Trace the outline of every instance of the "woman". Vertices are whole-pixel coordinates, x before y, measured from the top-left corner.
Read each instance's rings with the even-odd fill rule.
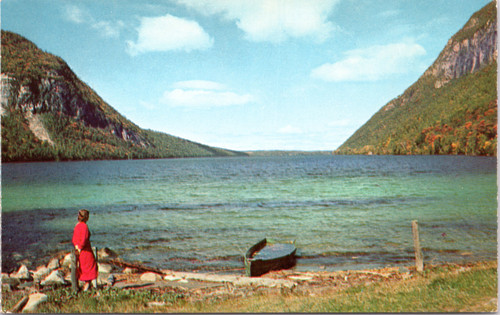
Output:
[[[97,288],[95,279],[97,279],[98,271],[95,257],[91,247],[90,238],[90,232],[86,223],[89,217],[89,210],[83,209],[78,211],[78,222],[75,227],[74,230],[72,242],[75,247],[75,253],[77,257],[77,261],[79,262],[77,270],[77,276],[79,280],[85,282],[83,289],[88,290],[91,280],[96,288]]]

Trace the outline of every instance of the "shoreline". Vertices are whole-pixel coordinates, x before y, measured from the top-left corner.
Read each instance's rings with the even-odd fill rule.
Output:
[[[437,271],[444,270],[450,275],[455,275],[476,269],[497,268],[497,261],[484,261],[461,263],[426,264],[423,272],[417,272],[415,266],[394,266],[382,268],[330,271],[299,271],[292,269],[272,271],[259,277],[248,277],[244,275],[220,272],[189,272],[160,269],[125,261],[119,258],[110,249],[102,249],[99,253],[99,265],[98,290],[94,292],[96,298],[110,290],[118,290],[124,292],[137,292],[141,291],[165,294],[180,294],[188,302],[212,302],[224,299],[237,299],[263,294],[287,294],[313,296],[338,292],[359,286],[370,286],[375,284],[402,283],[415,280]],[[3,310],[12,309],[14,300],[21,295],[25,299],[34,295],[49,295],[57,290],[71,290],[68,258],[69,254],[53,258],[46,266],[39,266],[36,270],[30,271],[26,269],[27,274],[23,280],[22,276],[15,280],[21,273],[22,266],[16,274],[2,274],[2,293],[9,303],[2,302]],[[59,279],[51,282],[44,278],[50,272],[59,274]],[[41,276],[43,269],[45,274]]]
[[[390,262],[375,261],[365,260],[359,257],[350,257],[350,255],[336,255],[313,257],[307,257],[297,256],[297,262],[290,271],[301,273],[308,272],[339,272],[353,270],[368,270],[383,269],[389,267],[408,268],[414,266],[414,254],[410,253],[406,259]],[[131,265],[142,266],[142,269],[161,270],[167,270],[174,272],[210,273],[215,274],[244,275],[245,272],[244,267],[243,255],[240,259],[234,259],[230,266],[226,265],[227,259],[220,259],[221,264],[217,266],[214,259],[210,260],[211,264],[203,264],[203,261],[195,260],[195,263],[181,263],[178,268],[174,268],[166,266],[160,266],[153,263],[137,260],[129,260],[125,258],[121,261]],[[25,265],[28,269],[32,270],[41,267],[35,263],[37,261],[47,265],[52,259],[57,258],[61,261],[67,253],[66,251],[59,251],[52,254],[48,254],[38,258],[34,256],[26,258],[21,257],[16,260],[6,261],[4,256],[2,270],[3,273],[13,273],[18,270],[21,265]],[[463,265],[486,261],[494,261],[492,257],[485,256],[479,257],[469,252],[462,252],[455,255],[443,257],[439,261],[434,257],[424,257],[424,262],[429,265],[441,265],[452,264]],[[105,258],[100,262],[105,263],[109,263],[109,259]],[[100,250],[110,250],[106,247]]]

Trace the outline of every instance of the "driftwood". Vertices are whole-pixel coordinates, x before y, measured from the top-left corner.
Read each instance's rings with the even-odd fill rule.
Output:
[[[29,299],[29,296],[25,296],[8,312],[11,313],[17,313],[21,311],[27,303]]]
[[[386,278],[388,278],[393,274],[387,274],[376,272],[365,270],[357,271],[359,270],[350,270],[349,273],[362,274],[367,274],[379,276]]]
[[[107,262],[123,268],[127,267],[136,269],[141,272],[151,272],[159,274],[163,274],[163,272],[159,269],[138,264],[123,261],[122,259],[116,258],[115,259],[111,259],[107,260]]]

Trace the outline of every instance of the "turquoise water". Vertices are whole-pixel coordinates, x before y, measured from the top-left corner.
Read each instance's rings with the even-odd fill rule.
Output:
[[[453,156],[306,156],[302,157],[259,157],[36,163],[2,164],[2,264],[4,269],[12,268],[19,260],[44,261],[52,254],[71,249],[70,242],[78,208],[88,208],[91,212],[89,223],[93,246],[112,248],[126,260],[141,261],[152,266],[177,270],[230,270],[243,273],[242,255],[251,245],[265,237],[285,241],[295,240],[299,257],[296,269],[302,270],[333,270],[413,264],[411,220],[418,220],[425,262],[458,262],[497,258],[497,193],[496,158]]]

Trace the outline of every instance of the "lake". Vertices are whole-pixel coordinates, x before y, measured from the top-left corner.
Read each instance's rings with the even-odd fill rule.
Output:
[[[109,247],[126,260],[143,262],[149,266],[177,270],[205,270],[244,273],[242,256],[248,247],[265,237],[284,242],[294,240],[298,250],[297,270],[339,270],[414,265],[411,220],[418,220],[425,263],[497,260],[497,158],[484,157],[448,156],[347,156],[319,155],[315,156],[209,158],[109,161],[26,163],[2,164],[2,270],[11,270],[21,261],[27,259],[35,266],[47,262],[50,256],[58,252],[71,250],[71,238],[79,208],[88,208],[91,213],[88,224],[92,234],[92,246]]]

